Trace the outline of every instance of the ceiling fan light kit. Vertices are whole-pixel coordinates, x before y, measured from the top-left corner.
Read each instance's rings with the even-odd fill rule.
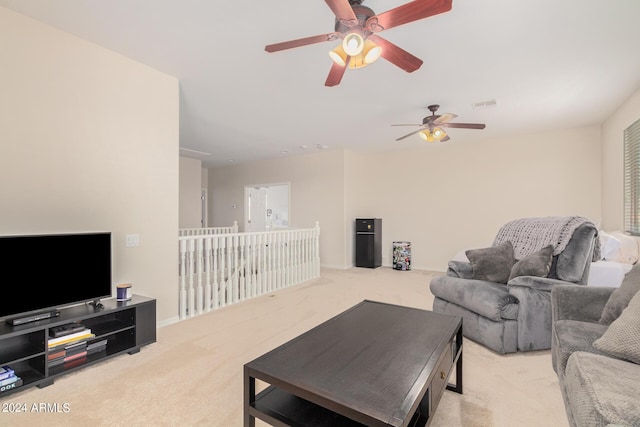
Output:
[[[361,53],[364,47],[364,38],[357,32],[353,32],[346,35],[343,40],[342,46],[346,54],[350,56],[355,56]]]
[[[432,132],[428,129],[423,130],[418,133],[421,138],[425,141],[430,142],[434,142],[443,140],[445,136],[447,136],[446,132],[439,127],[435,127]]]
[[[421,124],[396,124],[391,126],[419,126],[422,128],[396,139],[397,142],[417,133],[423,141],[432,142],[438,141],[441,142],[447,142],[450,138],[443,128],[455,128],[478,129],[484,129],[486,126],[480,123],[451,123],[450,121],[458,116],[451,113],[445,113],[441,115],[435,115],[436,111],[439,109],[439,105],[428,105],[428,109],[432,112],[431,116],[424,117]]]
[[[363,49],[358,55],[348,55],[344,50],[342,45],[339,45],[328,53],[330,57],[336,64],[343,67],[347,65],[347,59],[349,59],[348,67],[351,69],[361,68],[376,61],[380,56],[382,52],[382,49],[370,40],[365,40]]]
[[[422,64],[421,60],[392,43],[376,34],[384,30],[446,12],[451,9],[452,0],[415,0],[377,15],[370,8],[361,5],[364,0],[324,0],[335,15],[334,32],[326,34],[298,39],[265,46],[266,52],[276,52],[288,49],[329,41],[342,40],[339,46],[333,49],[329,53],[333,63],[326,81],[325,86],[334,86],[340,83],[347,67],[352,69],[361,68],[377,60],[380,56],[407,72],[412,72],[420,68]]]

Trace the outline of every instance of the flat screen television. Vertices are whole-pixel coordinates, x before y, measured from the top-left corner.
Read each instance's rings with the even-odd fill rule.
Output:
[[[0,319],[23,317],[80,303],[95,301],[112,296],[112,276],[111,233],[107,232],[69,234],[8,236],[0,236]]]

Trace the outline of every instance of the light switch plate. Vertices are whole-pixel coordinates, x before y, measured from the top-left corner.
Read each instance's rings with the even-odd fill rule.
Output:
[[[125,242],[126,247],[135,247],[139,246],[139,234],[128,234],[126,237],[126,244]]]

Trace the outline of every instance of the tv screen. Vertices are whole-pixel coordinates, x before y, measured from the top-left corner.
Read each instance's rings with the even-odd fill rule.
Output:
[[[24,314],[30,314],[108,297],[112,296],[111,255],[111,232],[97,233],[14,236],[0,236],[0,276],[2,283],[0,287],[0,319],[19,317]]]

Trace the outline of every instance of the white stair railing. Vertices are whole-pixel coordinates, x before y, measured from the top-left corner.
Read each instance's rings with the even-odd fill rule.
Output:
[[[238,224],[235,220],[233,226],[227,227],[215,227],[193,228],[187,228],[179,229],[179,237],[188,236],[196,236],[218,234],[227,234],[238,233]]]
[[[319,238],[320,232],[319,222],[314,228],[263,232],[241,233],[219,233],[180,235],[179,240],[179,314],[181,319],[198,315],[206,312],[312,279],[320,276]],[[225,227],[216,227],[217,230]]]

